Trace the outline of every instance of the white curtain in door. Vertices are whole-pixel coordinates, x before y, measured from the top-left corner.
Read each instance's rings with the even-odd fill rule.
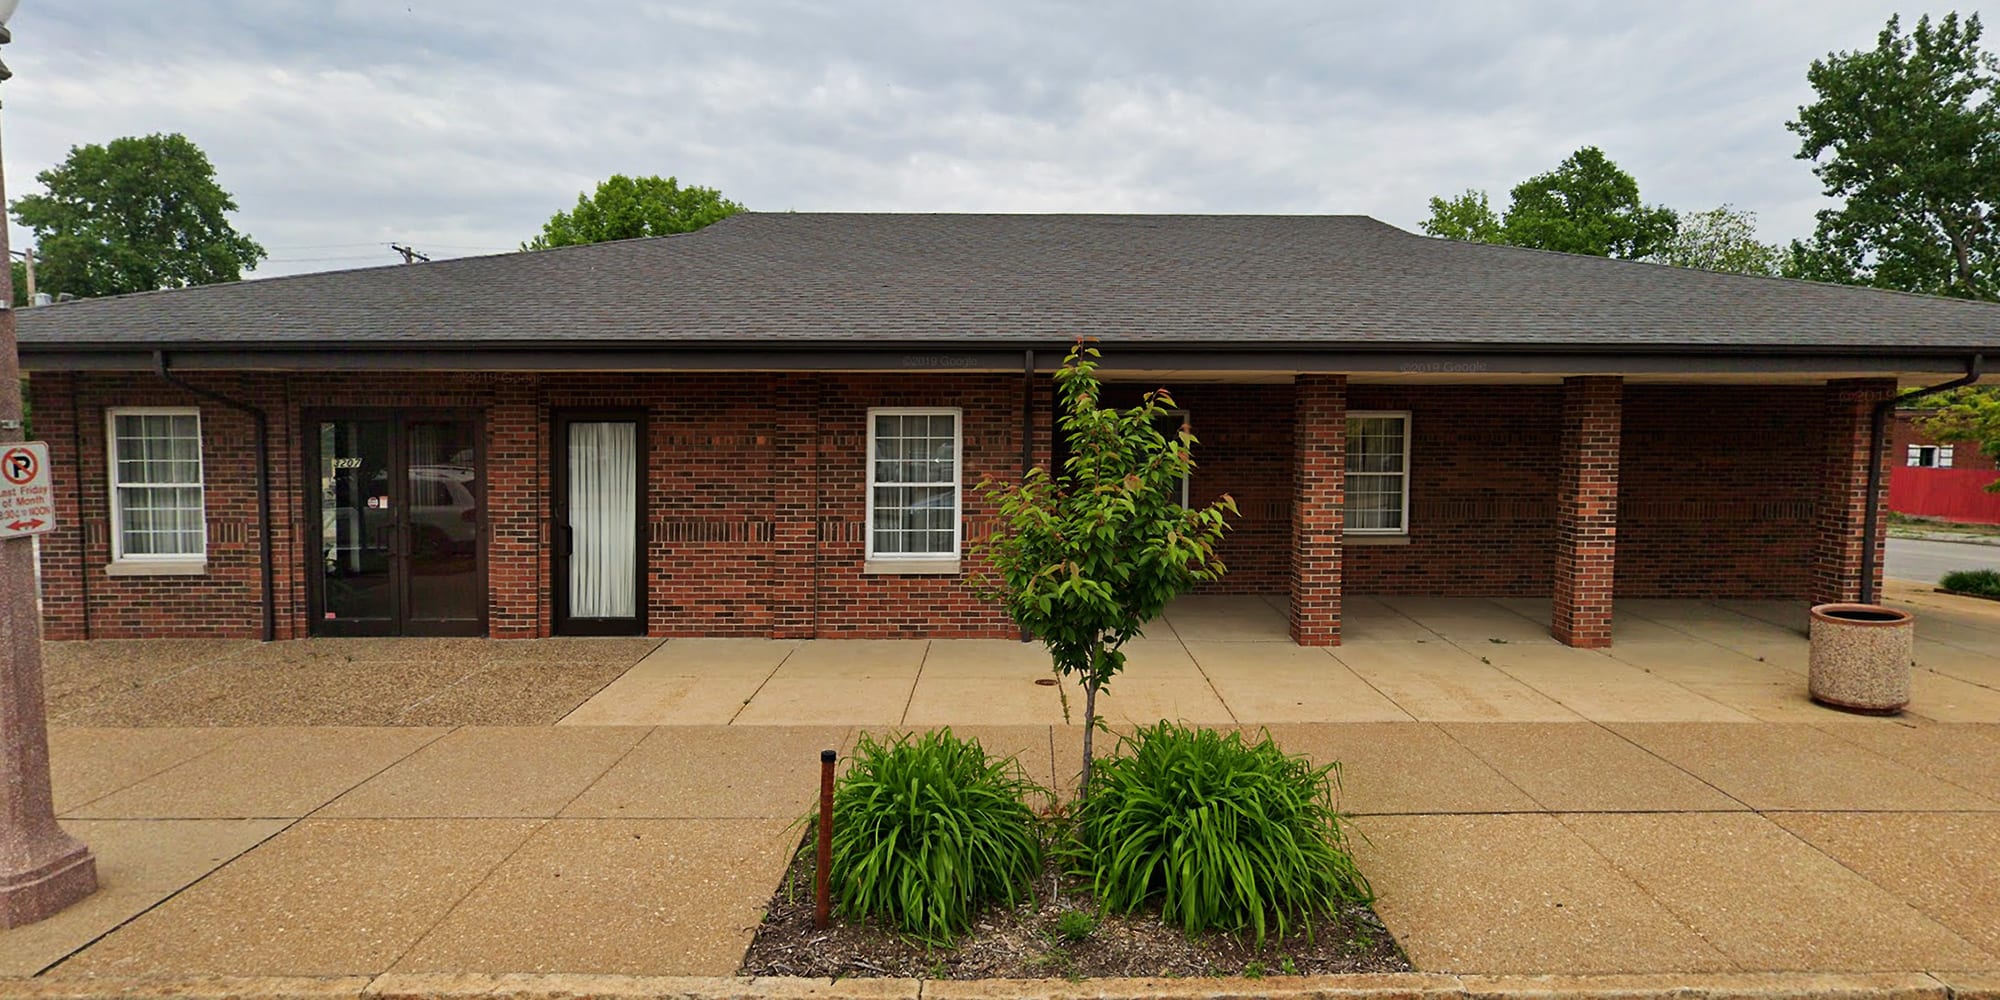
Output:
[[[569,514],[574,543],[569,561],[570,615],[579,618],[630,618],[635,616],[637,549],[636,478],[638,474],[636,424],[629,422],[570,423],[568,444]]]

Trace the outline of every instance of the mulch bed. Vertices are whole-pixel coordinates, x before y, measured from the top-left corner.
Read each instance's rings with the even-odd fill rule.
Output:
[[[1039,880],[1036,902],[1016,910],[993,908],[976,920],[972,933],[950,948],[928,948],[880,927],[845,923],[837,917],[826,930],[813,929],[813,844],[805,841],[777,889],[738,974],[749,976],[850,977],[918,977],[930,979],[1261,976],[1411,971],[1409,963],[1375,914],[1364,906],[1348,907],[1332,919],[1314,921],[1311,941],[1301,934],[1254,949],[1247,940],[1215,933],[1192,937],[1161,922],[1157,913],[1106,915],[1082,941],[1066,940],[1057,925],[1065,912],[1095,913],[1096,906],[1083,885],[1050,866]]]

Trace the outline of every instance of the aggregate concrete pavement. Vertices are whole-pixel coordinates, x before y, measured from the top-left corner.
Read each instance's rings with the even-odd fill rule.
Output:
[[[1534,637],[1538,602],[1374,602],[1352,642],[1329,653],[1258,637],[1240,601],[1224,615],[1181,613],[1113,690],[1114,727],[1173,713],[1273,734],[1287,749],[1343,764],[1341,806],[1355,815],[1357,857],[1379,893],[1378,911],[1420,971],[1450,975],[1439,995],[1530,987],[1516,975],[1701,977],[1715,997],[1817,983],[1835,995],[1917,997],[2000,979],[2000,607],[1897,586],[1889,594],[1920,613],[1919,663],[1935,697],[1899,720],[1844,715],[1805,702],[1796,609],[1755,603],[1627,602],[1609,654],[1576,654]],[[97,848],[106,888],[53,920],[0,934],[0,976],[28,976],[48,996],[208,977],[279,977],[338,993],[539,989],[558,980],[477,978],[513,975],[730,976],[799,835],[823,747],[851,749],[863,730],[880,734],[948,722],[1019,758],[1034,780],[1067,789],[1080,763],[1081,730],[1060,721],[1060,691],[1031,683],[1038,664],[1015,644],[708,644],[668,641],[624,677],[661,680],[648,711],[731,713],[700,725],[585,725],[574,715],[563,726],[65,726],[52,734],[56,789],[62,821]],[[1543,980],[1546,991],[1654,996],[1661,979]],[[752,725],[739,717],[802,651],[787,691]],[[902,995],[967,993],[966,985],[895,981],[850,988]],[[388,645],[345,663],[418,662]],[[739,994],[826,988],[767,983],[735,985]],[[703,661],[729,692],[700,698]],[[826,710],[817,725],[793,715],[816,697]],[[669,987],[671,980],[634,979],[612,992]],[[1882,973],[1828,982],[1805,975]],[[705,657],[659,658],[679,645]]]

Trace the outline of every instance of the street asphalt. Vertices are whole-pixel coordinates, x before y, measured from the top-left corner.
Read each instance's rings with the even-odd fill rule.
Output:
[[[1885,575],[1891,578],[1934,584],[1947,572],[1969,569],[2000,569],[2000,545],[1926,539],[1892,537],[1886,541]]]

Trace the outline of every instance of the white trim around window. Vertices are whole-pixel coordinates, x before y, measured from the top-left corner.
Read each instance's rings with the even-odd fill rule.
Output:
[[[962,535],[962,409],[953,407],[880,407],[867,409],[866,482],[865,500],[866,572],[890,574],[945,574],[958,572]]]
[[[1410,411],[1348,411],[1348,439],[1344,488],[1346,513],[1344,533],[1355,535],[1390,536],[1407,536],[1409,529],[1410,494],[1409,485],[1410,451]],[[1357,527],[1352,502],[1357,493],[1356,483],[1365,483],[1378,488],[1362,492],[1380,496],[1391,483],[1397,496],[1394,526],[1376,525]],[[1357,451],[1355,447],[1357,422],[1394,420],[1396,434],[1400,439],[1400,449],[1367,454],[1375,469],[1356,469]],[[1378,509],[1369,513],[1379,514],[1387,512]]]
[[[199,409],[194,407],[121,407],[106,409],[106,460],[109,500],[111,563],[107,568],[108,575],[179,574],[200,573],[205,569],[206,537],[204,473]]]

